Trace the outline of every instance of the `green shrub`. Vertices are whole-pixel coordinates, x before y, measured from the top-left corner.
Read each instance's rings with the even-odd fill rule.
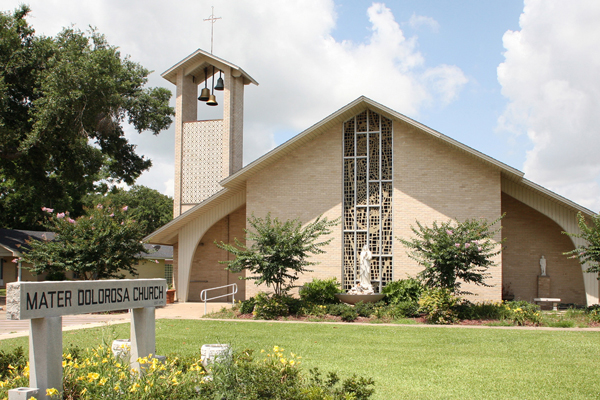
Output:
[[[365,317],[369,317],[374,313],[375,303],[366,303],[361,301],[356,304],[355,303],[354,309],[358,315],[358,316]]]
[[[401,301],[396,304],[391,306],[391,313],[390,313],[393,318],[404,318],[419,317],[419,304],[415,301]]]
[[[327,314],[334,316],[341,316],[344,311],[352,307],[348,305],[343,303],[338,303],[340,304],[331,304],[327,306]]]
[[[506,319],[510,314],[506,306],[501,302],[488,302],[472,303],[467,300],[463,300],[457,307],[458,315],[459,319],[479,320],[482,319]]]
[[[4,377],[8,377],[11,371],[22,371],[26,365],[28,360],[24,353],[24,349],[20,346],[11,351],[6,351],[0,350],[0,381]]]
[[[255,305],[255,301],[254,297],[252,297],[247,300],[243,301],[240,306],[239,310],[241,314],[249,314],[253,312],[254,310]]]
[[[441,288],[429,288],[424,291],[419,300],[419,311],[425,314],[425,318],[429,323],[440,324],[448,324],[456,322],[458,318],[457,305],[461,299],[452,294],[451,289]]]
[[[356,320],[358,316],[357,312],[356,311],[353,307],[349,307],[342,311],[342,312],[340,316],[343,321],[347,322],[351,322]]]
[[[334,278],[323,280],[317,279],[313,279],[313,281],[305,284],[304,286],[300,288],[299,294],[301,299],[305,302],[310,304],[319,305],[336,304],[340,302],[334,295],[341,292],[341,288],[339,283],[335,277]]]
[[[261,292],[255,296],[255,304],[253,314],[255,319],[273,320],[279,317],[284,317],[290,314],[289,308],[286,299],[287,296],[278,296],[274,295],[270,296],[267,293]]]
[[[382,289],[382,293],[385,294],[385,301],[389,304],[397,304],[401,302],[411,301],[415,303],[418,301],[424,288],[422,284],[417,279],[411,278],[395,281],[389,283]]]
[[[586,312],[588,315],[591,321],[596,322],[600,322],[600,305],[594,305],[587,307]]]
[[[521,326],[525,325],[527,321],[528,322],[538,325],[540,324],[542,319],[539,306],[525,301],[512,301],[504,303],[508,310],[508,314],[507,319],[511,320],[518,325]]]

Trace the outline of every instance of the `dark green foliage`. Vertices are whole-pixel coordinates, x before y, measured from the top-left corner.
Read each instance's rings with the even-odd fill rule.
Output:
[[[9,375],[10,370],[21,372],[26,365],[28,360],[24,353],[24,349],[20,346],[11,351],[0,350],[0,380],[2,380]]]
[[[128,190],[116,187],[113,187],[109,192],[104,195],[89,195],[84,198],[84,205],[88,208],[96,207],[97,204],[101,204],[105,207],[121,208],[128,205],[129,217],[141,225],[140,229],[145,237],[172,220],[173,212],[173,200],[172,198],[146,186],[134,185]]]
[[[241,314],[248,314],[253,312],[254,310],[255,305],[255,301],[254,297],[252,297],[247,300],[243,301],[240,306],[239,310]]]
[[[341,316],[343,312],[352,307],[344,303],[340,303],[338,304],[331,304],[327,306],[327,314],[334,316]]]
[[[235,245],[223,243],[216,243],[218,247],[233,254],[234,259],[230,261],[221,261],[227,265],[227,269],[233,272],[250,271],[244,279],[255,280],[256,285],[264,284],[273,289],[276,296],[282,296],[288,292],[302,273],[311,271],[305,267],[317,264],[307,260],[311,255],[324,253],[323,247],[329,244],[334,238],[319,241],[321,236],[328,235],[332,232],[331,227],[336,226],[339,220],[331,221],[320,217],[303,227],[299,220],[290,220],[282,222],[268,214],[265,218],[258,218],[253,215],[247,220],[252,229],[246,229],[246,243],[253,243],[248,247],[235,237]]]
[[[32,239],[29,243],[30,249],[23,252],[23,260],[32,265],[30,269],[34,274],[40,274],[45,272],[56,274],[72,271],[76,273],[79,279],[87,280],[94,279],[123,278],[123,272],[128,272],[137,276],[135,265],[146,250],[141,242],[142,236],[140,224],[129,218],[128,210],[117,208],[106,208],[99,206],[89,210],[87,214],[75,220],[71,219],[68,213],[52,213],[48,218],[46,228],[56,234],[54,240],[37,241]]]
[[[586,241],[586,245],[582,245],[571,251],[563,254],[570,256],[570,258],[577,258],[582,265],[588,264],[587,273],[600,273],[600,215],[596,215],[590,218],[591,220],[589,225],[587,224],[585,216],[580,211],[577,216],[578,220],[578,224],[581,232],[580,234],[574,234],[563,232],[569,236],[583,239]],[[598,279],[600,279],[600,274],[598,274]]]
[[[104,36],[94,30],[85,32],[72,28],[65,28],[55,37],[36,36],[34,30],[25,19],[30,10],[23,4],[13,12],[0,12],[0,136],[0,225],[6,228],[21,229],[37,229],[37,222],[42,218],[41,206],[71,210],[73,217],[83,214],[82,199],[86,194],[95,192],[102,181],[111,183],[124,182],[131,185],[140,174],[151,166],[151,161],[137,154],[125,136],[123,125],[128,122],[139,132],[148,131],[157,134],[170,126],[175,111],[169,105],[170,91],[163,88],[145,88],[150,71],[120,54],[118,48],[109,44]]]
[[[588,306],[586,310],[586,312],[589,316],[592,321],[596,322],[600,322],[600,305],[596,304],[597,305]]]
[[[341,380],[336,373],[329,372],[324,379],[316,368],[306,373],[299,367],[297,363],[291,364],[289,358],[280,351],[274,351],[267,359],[257,360],[250,349],[235,354],[228,360],[212,365],[212,379],[198,387],[198,394],[200,398],[221,400],[264,399],[299,400],[320,400],[324,399],[337,400],[353,399],[360,400],[367,400],[374,394],[374,381],[369,378],[359,377],[355,375],[350,378]]]
[[[355,303],[354,308],[358,316],[365,317],[370,317],[374,312],[375,307],[375,303],[367,303],[360,301],[362,302]]]
[[[341,312],[340,316],[342,320],[343,321],[348,322],[352,322],[356,320],[358,316],[358,315],[356,311],[353,307],[348,307]]]
[[[494,239],[498,230],[490,230],[501,218],[490,223],[483,219],[479,220],[473,219],[460,222],[454,222],[450,221],[439,224],[435,221],[431,228],[422,225],[417,221],[417,228],[410,226],[415,236],[411,240],[399,239],[402,244],[409,250],[407,254],[425,268],[418,276],[426,287],[450,289],[454,294],[470,294],[460,290],[461,283],[473,283],[477,285],[486,286],[485,280],[489,275],[486,270],[495,265],[492,259],[501,252],[499,245]]]
[[[341,292],[341,288],[337,278],[333,277],[333,278],[323,280],[314,278],[313,281],[305,284],[300,288],[299,293],[301,299],[308,304],[319,305],[335,304],[340,302],[334,295]]]
[[[423,313],[427,322],[437,324],[450,324],[456,322],[458,318],[458,313],[457,306],[460,300],[459,298],[453,295],[451,290],[447,288],[428,288],[423,293],[419,301],[419,312]]]
[[[282,317],[288,316],[290,312],[285,296],[280,296],[274,295],[270,296],[264,292],[260,292],[255,297],[255,302],[253,314],[255,319],[273,320]]]
[[[411,278],[395,281],[389,283],[383,288],[382,293],[385,294],[385,301],[389,304],[397,304],[401,302],[417,302],[424,288],[422,284],[417,279]]]
[[[461,319],[475,320],[479,319],[486,320],[496,320],[508,318],[510,313],[507,307],[501,303],[490,303],[486,302],[482,303],[472,303],[466,300],[462,300],[457,306],[458,318]]]
[[[419,305],[417,301],[402,301],[390,306],[392,308],[394,317],[397,318],[410,318],[419,316]]]

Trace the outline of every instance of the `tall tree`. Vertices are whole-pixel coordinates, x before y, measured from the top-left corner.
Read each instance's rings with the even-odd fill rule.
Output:
[[[119,208],[127,205],[129,208],[129,216],[140,224],[142,231],[146,236],[172,220],[173,213],[173,200],[172,198],[146,186],[134,185],[128,190],[116,187],[104,195],[100,194],[87,196],[84,202],[86,207],[93,207],[98,204],[103,204],[106,208],[111,206]]]
[[[163,88],[144,88],[150,71],[120,54],[117,48],[108,44],[104,36],[93,30],[85,32],[72,28],[66,28],[54,38],[36,35],[25,19],[30,10],[27,6],[22,6],[11,13],[0,13],[0,225],[12,228],[33,228],[42,217],[39,210],[44,206],[72,210],[73,216],[82,214],[82,197],[88,193],[93,192],[100,181],[133,183],[140,174],[151,166],[151,161],[135,153],[135,147],[124,137],[123,124],[128,122],[140,133],[147,130],[156,135],[170,125],[174,111],[168,104],[171,92]]]

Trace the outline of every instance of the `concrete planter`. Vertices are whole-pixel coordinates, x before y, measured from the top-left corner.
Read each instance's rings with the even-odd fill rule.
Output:
[[[354,305],[359,302],[370,303],[374,303],[383,299],[385,295],[383,294],[369,294],[357,295],[342,293],[338,293],[340,294],[335,294],[336,298],[345,303]]]

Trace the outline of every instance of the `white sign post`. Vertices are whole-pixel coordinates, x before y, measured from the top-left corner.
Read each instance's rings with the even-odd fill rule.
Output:
[[[30,361],[30,387],[38,390],[37,399],[46,399],[46,389],[54,388],[62,392],[62,315],[68,315],[129,309],[133,309],[131,324],[131,360],[134,367],[139,368],[136,361],[138,357],[145,357],[155,353],[155,307],[166,305],[166,293],[167,287],[165,279],[131,279],[126,280],[40,282],[16,282],[8,284],[6,301],[7,311],[7,319],[16,320],[30,319],[29,357]],[[23,390],[10,390],[9,400],[23,398]]]

